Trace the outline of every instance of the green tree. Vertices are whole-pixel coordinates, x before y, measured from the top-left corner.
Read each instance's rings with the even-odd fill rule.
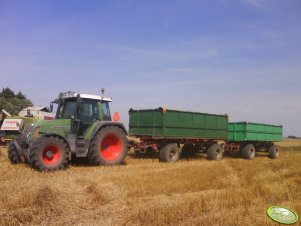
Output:
[[[18,99],[26,99],[26,97],[23,93],[19,91],[16,96]]]
[[[11,98],[15,97],[15,94],[14,93],[10,88],[6,87],[7,88],[3,88],[2,91],[1,96],[5,98]]]
[[[31,100],[26,99],[26,96],[21,92],[19,92],[15,95],[14,91],[7,87],[8,88],[3,88],[1,93],[0,94],[0,112],[3,108],[4,109],[13,115],[18,115],[21,110],[27,107],[33,106]]]

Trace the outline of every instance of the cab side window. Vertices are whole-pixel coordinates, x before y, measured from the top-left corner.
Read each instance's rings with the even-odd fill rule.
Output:
[[[66,100],[66,102],[63,108],[60,109],[60,115],[61,117],[59,118],[65,119],[69,119],[75,116],[76,107],[76,103],[74,101],[70,100]]]
[[[90,124],[94,122],[94,121],[99,119],[98,109],[97,105],[97,101],[91,100],[85,100],[84,98],[82,105],[81,104],[80,115],[80,121],[85,124]]]
[[[102,102],[101,104],[102,110],[103,120],[107,121],[105,120],[109,121],[111,120],[110,109],[109,111],[109,106],[108,102]]]

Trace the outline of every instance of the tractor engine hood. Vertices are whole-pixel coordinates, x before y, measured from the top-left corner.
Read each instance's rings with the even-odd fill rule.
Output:
[[[27,134],[24,134],[29,140],[33,140],[39,137],[44,134],[54,134],[62,137],[66,137],[70,130],[71,120],[72,119],[58,119],[56,120],[50,120],[40,121],[34,124],[30,124],[31,128],[28,128]]]

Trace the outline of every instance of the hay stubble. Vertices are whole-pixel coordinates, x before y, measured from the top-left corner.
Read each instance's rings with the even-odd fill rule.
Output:
[[[294,209],[301,215],[301,142],[292,144],[286,141],[280,144],[283,150],[279,159],[272,160],[263,155],[259,155],[252,161],[236,158],[226,157],[221,161],[208,161],[203,157],[191,160],[182,160],[174,164],[159,163],[157,159],[135,159],[131,156],[127,156],[126,165],[110,167],[94,167],[83,164],[73,163],[68,170],[51,173],[38,173],[26,165],[11,165],[7,159],[6,147],[0,147],[0,225],[165,225],[277,225],[266,216],[266,208],[272,205],[283,205]]]

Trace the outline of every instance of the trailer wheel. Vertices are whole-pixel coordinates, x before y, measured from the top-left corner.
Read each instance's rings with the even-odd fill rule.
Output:
[[[210,160],[219,160],[223,158],[223,148],[218,144],[214,144],[210,146],[207,151],[207,159]]]
[[[68,163],[69,150],[68,146],[64,140],[58,137],[54,136],[43,136],[34,141],[33,145],[29,152],[29,162],[33,168],[39,171],[53,171],[63,169],[67,167]]]
[[[121,164],[124,160],[128,152],[127,141],[126,136],[123,130],[118,127],[114,126],[105,127],[98,131],[92,140],[89,151],[88,155],[88,159],[91,164],[96,165],[112,165]]]
[[[171,143],[164,146],[164,147],[160,149],[160,161],[163,162],[176,162],[179,158],[180,152],[178,147],[176,143]]]
[[[280,146],[274,145],[270,147],[269,150],[269,157],[272,159],[278,158],[279,154],[279,150],[280,152],[279,147]]]
[[[194,145],[192,144],[185,144],[182,148],[181,157],[184,158],[195,157],[196,155],[196,149]]]
[[[8,149],[8,157],[11,163],[13,164],[17,164],[21,163],[21,159],[19,155],[18,154],[17,150],[13,142],[10,142]]]
[[[251,144],[246,145],[243,149],[242,152],[242,154],[243,158],[250,160],[254,159],[255,155],[255,147]]]

